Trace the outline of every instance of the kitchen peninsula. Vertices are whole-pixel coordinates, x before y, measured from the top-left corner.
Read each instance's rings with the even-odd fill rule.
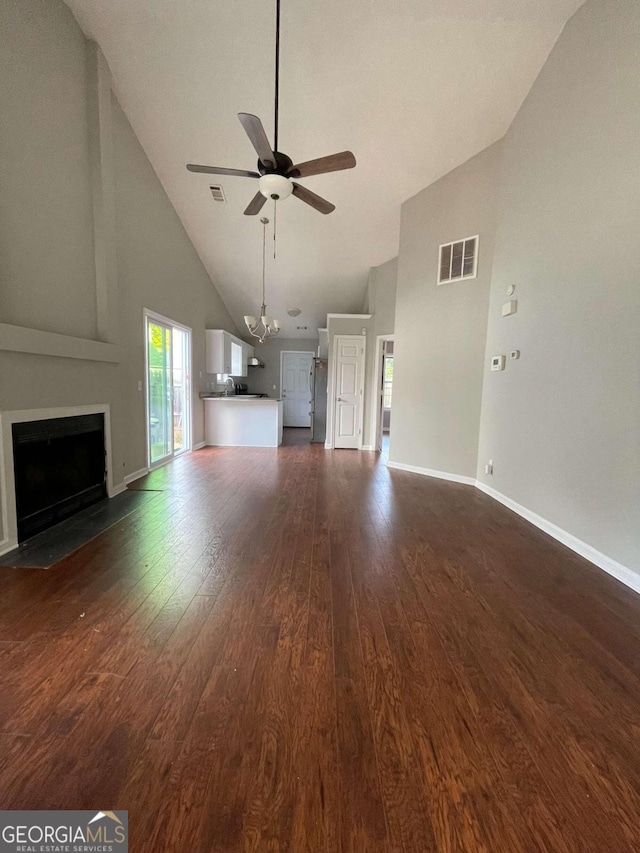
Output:
[[[205,444],[209,446],[231,446],[276,447],[282,443],[283,425],[283,400],[246,395],[203,397],[205,409]]]

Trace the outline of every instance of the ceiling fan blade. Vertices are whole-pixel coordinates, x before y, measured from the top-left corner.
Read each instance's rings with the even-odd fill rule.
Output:
[[[293,178],[309,177],[314,175],[338,171],[352,168],[356,166],[356,159],[352,152],[348,151],[344,151],[339,153],[294,165],[288,171],[287,176]]]
[[[187,168],[190,172],[212,174],[258,178],[260,177],[259,173],[251,171],[233,169],[192,164],[187,164]]]
[[[258,192],[251,201],[245,210],[243,215],[255,215],[260,212],[260,211],[267,200],[265,196],[262,193]]]
[[[335,210],[335,206],[318,195],[306,188],[293,182],[293,195],[311,206],[315,209],[324,214],[328,214]]]
[[[252,114],[244,113],[238,113],[238,117],[253,146],[255,149],[261,162],[268,168],[275,168],[275,157],[270,145],[265,131],[261,121],[258,117]]]

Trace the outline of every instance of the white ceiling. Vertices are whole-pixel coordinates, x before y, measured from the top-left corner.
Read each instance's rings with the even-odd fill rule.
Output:
[[[400,203],[503,136],[567,20],[584,0],[282,0],[280,115],[280,148],[297,163],[350,148],[359,164],[352,170],[300,181],[337,205],[336,211],[325,217],[293,197],[278,205],[278,260],[268,259],[267,298],[269,312],[281,320],[285,337],[305,336],[295,326],[309,326],[308,336],[314,336],[328,313],[360,310],[369,269],[398,254]],[[258,217],[244,217],[242,211],[258,189],[251,179],[197,175],[185,171],[186,162],[255,170],[255,154],[235,114],[241,111],[259,114],[273,142],[274,0],[65,0],[88,37],[97,39],[110,65],[118,98],[216,286],[240,328],[244,313],[258,313],[261,283],[261,227]],[[228,204],[212,202],[209,184],[222,183]],[[300,307],[303,313],[293,321],[285,313],[289,307]],[[261,212],[272,218],[271,202]]]

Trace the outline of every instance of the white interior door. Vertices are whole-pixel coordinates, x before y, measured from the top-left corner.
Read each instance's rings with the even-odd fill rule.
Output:
[[[361,336],[347,337],[337,336],[336,341],[336,362],[334,440],[334,447],[358,449],[361,445],[362,395],[362,385],[364,353],[364,340]]]
[[[310,352],[282,352],[282,359],[283,426],[288,427],[311,427],[311,376],[314,354]]]

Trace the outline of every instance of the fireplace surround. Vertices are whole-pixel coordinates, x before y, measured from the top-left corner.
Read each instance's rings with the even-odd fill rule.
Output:
[[[16,487],[21,490],[20,482],[23,465],[20,448],[15,452],[14,438],[18,435],[18,445],[46,434],[49,442],[61,441],[58,447],[60,457],[69,451],[63,438],[63,432],[79,433],[85,436],[80,442],[81,446],[67,457],[67,465],[73,464],[76,468],[88,458],[88,449],[93,448],[94,464],[89,463],[85,479],[75,474],[63,478],[60,500],[59,515],[54,521],[61,520],[69,510],[78,510],[97,497],[105,496],[112,497],[126,489],[123,483],[114,488],[111,449],[110,408],[107,404],[0,412],[0,507],[2,514],[2,528],[0,532],[0,554],[10,551],[28,536],[38,533],[37,529],[26,530],[19,520],[19,507],[24,508],[24,492],[17,494]],[[32,482],[28,499],[33,499],[46,516],[49,512],[49,504],[45,496],[38,496],[38,485],[34,488]],[[103,466],[96,463],[96,442],[103,442]],[[49,478],[56,480],[56,459],[49,468]],[[50,488],[43,480],[39,485],[45,492]],[[102,428],[97,437],[95,427],[98,422]],[[101,416],[97,422],[91,418],[96,415]],[[75,487],[76,497],[71,497]],[[35,528],[40,524],[37,518]],[[62,474],[58,467],[57,474]]]
[[[18,539],[20,543],[80,511],[106,498],[104,435],[104,415],[99,413],[33,421],[12,424],[12,430]]]

